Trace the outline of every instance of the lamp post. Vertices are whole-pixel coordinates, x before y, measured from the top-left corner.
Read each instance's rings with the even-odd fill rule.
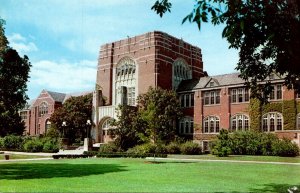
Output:
[[[89,138],[90,134],[89,130],[90,131],[91,124],[91,120],[87,120],[86,124],[87,126],[87,138]]]
[[[91,120],[87,120],[86,124],[87,126],[87,138],[84,139],[84,151],[90,151],[92,148],[92,142],[89,138],[89,133],[90,127],[92,124],[91,125]]]
[[[65,120],[64,122],[63,120],[62,124],[63,132],[62,133],[62,137],[64,137],[64,130],[67,125]]]
[[[65,138],[64,133],[64,131],[67,125],[66,121],[63,121],[62,124],[62,128],[63,132],[62,133],[62,137],[61,142],[63,146],[63,149],[67,149],[68,145],[68,140],[69,139]]]

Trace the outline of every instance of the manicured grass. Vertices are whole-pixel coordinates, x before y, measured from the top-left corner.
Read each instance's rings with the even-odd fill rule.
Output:
[[[49,157],[51,156],[46,156],[30,155],[14,154],[9,154],[9,159],[25,159],[38,158],[42,158]],[[0,154],[0,160],[4,160],[5,159],[4,154]]]
[[[249,156],[241,155],[243,156],[235,155],[227,157],[217,157],[213,155],[207,154],[205,155],[168,155],[168,158],[176,158],[192,159],[217,160],[232,160],[249,161],[253,161],[272,162],[281,162],[296,163],[300,163],[300,156],[296,157],[287,157],[269,156]]]
[[[207,162],[183,163],[178,162],[160,163],[152,163],[142,159],[131,159],[127,158],[115,159],[103,159],[92,158],[88,159],[56,160],[24,162],[13,162],[15,163],[4,162],[0,163],[0,192],[87,192],[222,192],[285,192],[288,188],[296,185],[300,189],[300,165],[294,165],[257,164],[243,163]]]

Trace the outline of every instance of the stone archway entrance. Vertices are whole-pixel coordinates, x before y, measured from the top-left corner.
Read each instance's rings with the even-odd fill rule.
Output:
[[[109,141],[113,141],[113,139],[110,135],[110,133],[111,129],[112,129],[110,124],[113,118],[109,117],[104,117],[99,123],[99,133],[102,138],[102,143],[108,143]]]

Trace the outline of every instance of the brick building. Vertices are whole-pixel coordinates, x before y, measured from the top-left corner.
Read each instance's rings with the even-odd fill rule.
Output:
[[[293,90],[287,90],[283,85],[283,79],[275,74],[270,79],[274,86],[274,90],[270,97],[270,104],[261,107],[255,99],[250,101],[249,90],[245,88],[243,80],[239,78],[237,73],[214,76],[207,76],[203,69],[201,49],[181,40],[162,32],[156,31],[110,43],[101,46],[97,72],[96,88],[93,102],[94,108],[93,119],[96,126],[92,131],[92,135],[96,142],[106,142],[110,140],[108,133],[110,119],[116,118],[115,109],[119,104],[135,105],[137,96],[147,91],[150,86],[176,90],[184,113],[185,117],[178,122],[178,130],[180,134],[188,136],[208,148],[208,142],[223,128],[232,131],[254,129],[270,132],[274,132],[281,136],[288,137],[300,145],[300,119],[298,99]],[[104,101],[99,99],[103,97]]]
[[[156,31],[110,43],[101,46],[97,72],[97,88],[94,97],[94,104],[95,108],[94,119],[96,126],[93,130],[93,135],[97,142],[105,142],[110,139],[107,134],[109,120],[116,117],[115,112],[115,108],[120,104],[135,105],[137,96],[142,93],[146,92],[150,86],[155,88],[160,87],[164,89],[172,89],[176,90],[182,80],[193,79],[198,79],[204,75],[201,51],[198,47],[193,46],[181,40],[161,32]],[[99,99],[101,94],[105,99],[105,105]]]
[[[51,116],[57,108],[61,107],[64,102],[69,98],[74,96],[78,96],[85,95],[90,93],[92,92],[73,93],[69,94],[50,91],[44,90],[42,90],[42,91],[36,99],[32,100],[27,104],[25,108],[20,111],[19,112],[22,120],[24,121],[25,125],[25,134],[29,135],[34,136],[42,134],[45,134],[50,127],[51,126],[51,122],[49,120]]]

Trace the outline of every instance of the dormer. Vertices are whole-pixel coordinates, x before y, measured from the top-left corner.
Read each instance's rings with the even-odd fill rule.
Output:
[[[219,82],[215,79],[214,78],[210,78],[206,85],[205,84],[205,88],[210,88],[220,86]]]

